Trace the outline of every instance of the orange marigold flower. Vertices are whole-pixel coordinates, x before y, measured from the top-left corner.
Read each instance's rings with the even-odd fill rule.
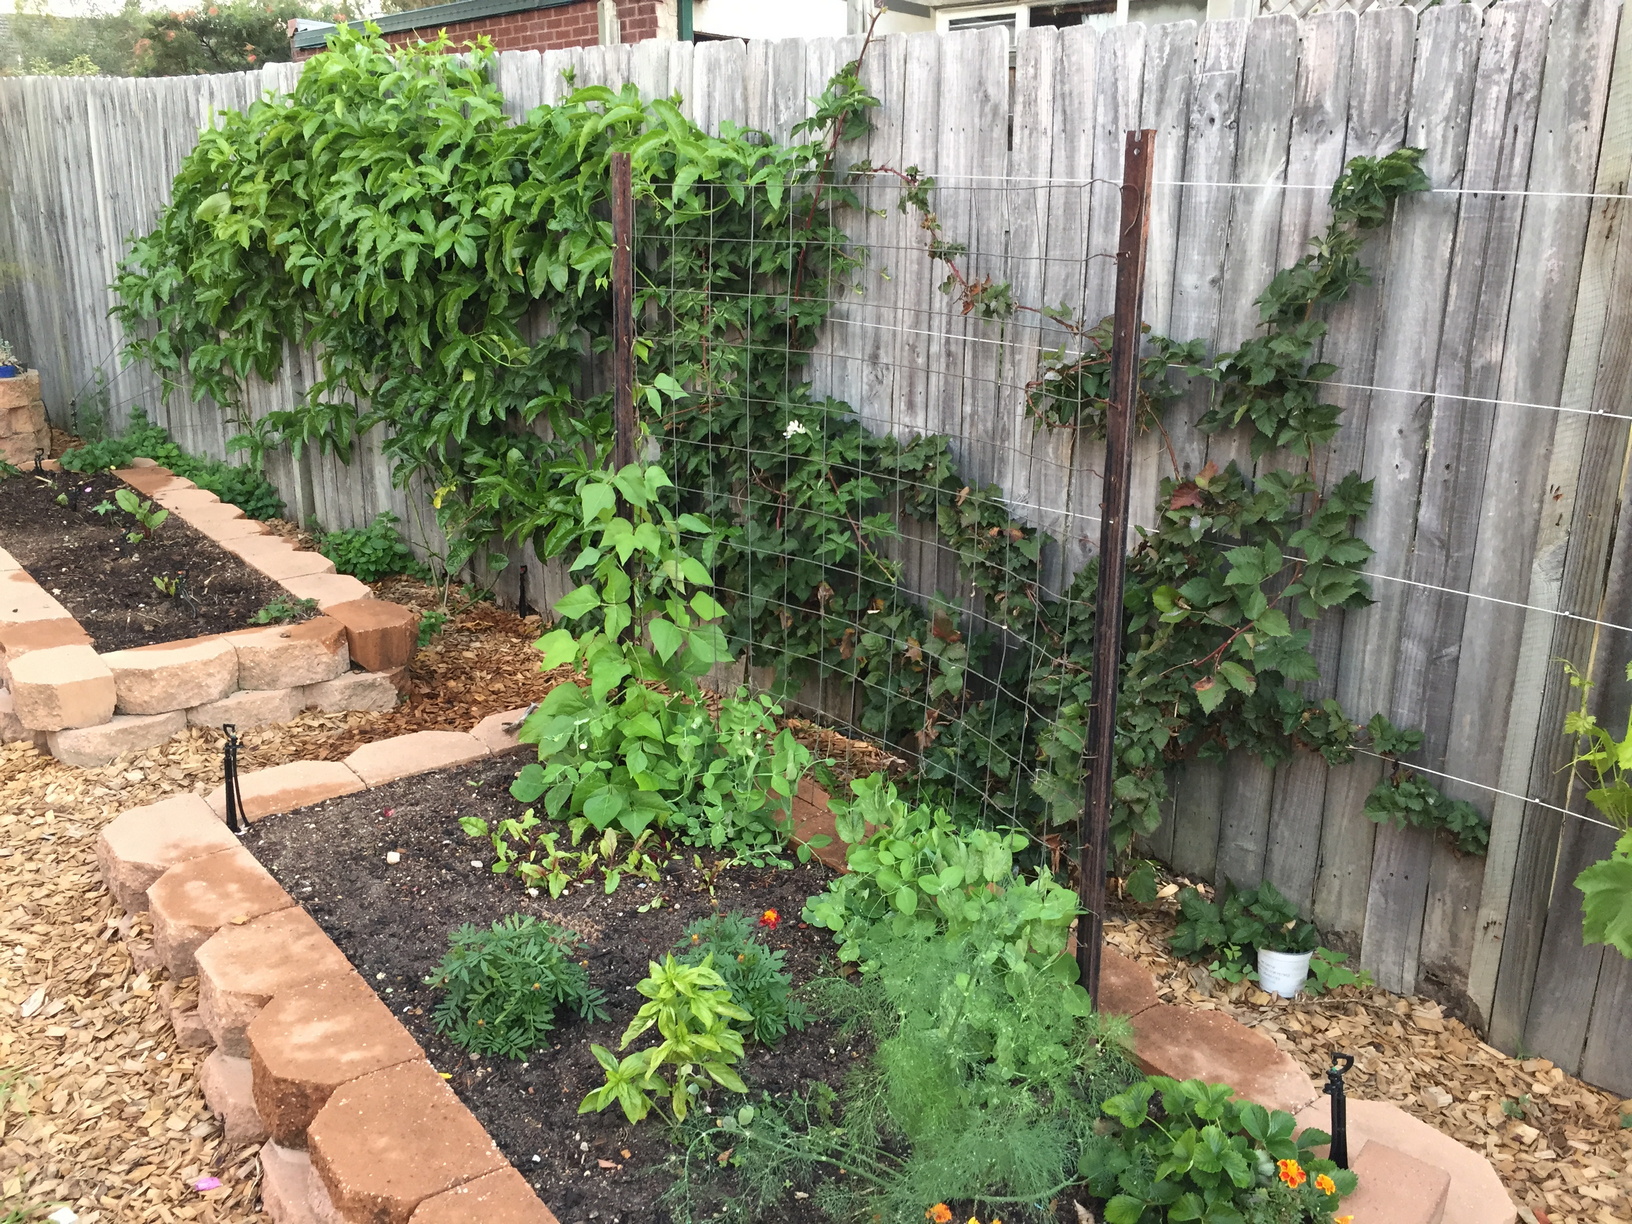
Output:
[[[1333,1195],[1337,1193],[1337,1187],[1331,1177],[1323,1173],[1316,1176],[1314,1183],[1316,1189],[1327,1195]]]
[[[1334,1217],[1333,1224],[1353,1224],[1353,1218],[1352,1214]]]
[[[757,924],[770,930],[774,931],[781,921],[781,917],[778,911],[773,908],[763,912]],[[948,1208],[945,1220],[950,1220],[950,1209]],[[938,1203],[932,1211],[945,1205]],[[944,1221],[937,1221],[937,1224],[944,1224]]]
[[[937,1203],[926,1210],[925,1217],[934,1224],[949,1224],[952,1218],[951,1209],[944,1203]],[[773,913],[775,911],[767,911]]]
[[[1285,1159],[1277,1161],[1278,1175],[1280,1180],[1290,1187],[1295,1189],[1301,1186],[1307,1179],[1307,1174],[1296,1160],[1290,1159]]]

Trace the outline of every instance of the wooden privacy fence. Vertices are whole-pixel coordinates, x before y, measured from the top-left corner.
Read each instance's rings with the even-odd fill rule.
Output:
[[[1632,248],[1621,250],[1632,121],[1632,49],[1615,0],[1504,1],[1225,22],[1023,32],[1012,62],[999,32],[894,37],[869,50],[864,76],[883,104],[852,158],[933,172],[946,237],[968,244],[970,273],[1013,282],[1016,300],[1109,313],[1114,241],[1122,133],[1147,126],[1159,134],[1145,316],[1157,331],[1231,348],[1255,329],[1254,297],[1327,220],[1326,191],[1347,158],[1418,144],[1436,190],[1409,199],[1365,252],[1376,278],[1335,313],[1325,355],[1341,367],[1329,394],[1347,410],[1334,450],[1316,465],[1330,483],[1353,468],[1378,482],[1365,536],[1373,546],[1373,607],[1320,623],[1318,691],[1363,720],[1376,710],[1427,733],[1418,763],[1493,819],[1489,858],[1465,858],[1420,831],[1375,827],[1360,810],[1384,765],[1373,757],[1337,769],[1305,756],[1271,769],[1250,756],[1175,769],[1173,810],[1153,849],[1183,871],[1250,884],[1269,877],[1389,987],[1447,999],[1509,1050],[1525,1046],[1598,1083],[1632,1094],[1632,962],[1582,942],[1574,874],[1612,842],[1559,770],[1569,751],[1559,731],[1569,698],[1556,658],[1590,669],[1601,714],[1624,720],[1632,630],[1632,532],[1616,532],[1628,447]],[[147,370],[122,370],[107,286],[130,233],[151,226],[178,165],[212,110],[291,86],[293,67],[236,76],[165,80],[0,80],[5,274],[0,329],[43,374],[58,425],[102,402],[116,423],[141,403],[186,446],[220,455],[230,428],[211,405],[161,399]],[[850,229],[871,256],[837,310],[811,368],[816,391],[847,401],[875,431],[947,433],[968,479],[999,483],[1016,514],[1053,534],[1052,583],[1079,567],[1097,530],[1096,446],[1063,433],[1034,433],[1024,413],[1024,385],[1063,335],[1051,324],[968,319],[940,292],[915,219],[894,210],[899,186],[876,176]],[[859,49],[856,41],[661,44],[500,55],[495,71],[514,115],[563,96],[565,67],[582,83],[635,81],[645,96],[676,94],[705,129],[736,120],[785,139],[830,75]],[[426,546],[437,544],[419,492],[394,490],[373,438],[347,467],[317,454],[268,460],[293,514],[344,528],[392,508]],[[1167,422],[1181,464],[1252,462],[1240,438],[1198,435],[1199,395],[1186,395]],[[311,355],[292,352],[278,382],[251,388],[254,414],[293,402],[315,376]],[[917,591],[957,590],[955,567],[926,540],[902,545]],[[1157,441],[1146,438],[1135,469],[1134,506],[1149,519],[1159,472]],[[529,602],[543,604],[558,579],[530,565]]]

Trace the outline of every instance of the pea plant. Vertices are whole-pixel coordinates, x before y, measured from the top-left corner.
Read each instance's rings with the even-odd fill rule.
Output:
[[[722,702],[717,718],[703,704],[696,678],[730,655],[718,622],[724,611],[710,594],[710,560],[719,538],[708,521],[694,514],[674,514],[661,497],[671,483],[661,468],[629,466],[617,473],[590,472],[580,480],[581,549],[570,570],[586,579],[556,603],[554,611],[572,626],[553,629],[538,641],[544,670],[569,664],[588,681],[557,684],[521,729],[522,739],[538,744],[540,761],[523,769],[511,789],[515,799],[540,805],[550,819],[583,819],[597,830],[619,829],[637,838],[654,825],[699,846],[730,850],[752,861],[777,858],[786,839],[792,795],[812,759],[810,752],[774,723],[775,704],[743,693]],[[697,540],[698,556],[688,549],[687,538]]]

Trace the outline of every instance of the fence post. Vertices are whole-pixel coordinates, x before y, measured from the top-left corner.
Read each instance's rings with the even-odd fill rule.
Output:
[[[1080,978],[1098,1009],[1110,809],[1114,776],[1116,707],[1123,636],[1123,606],[1134,423],[1137,408],[1141,310],[1144,284],[1155,130],[1126,133],[1122,183],[1112,353],[1112,397],[1106,413],[1106,440],[1090,704],[1085,760],[1086,783],[1085,804],[1078,831],[1079,896],[1082,908],[1077,951]]]
[[[613,470],[618,471],[635,461],[634,362],[634,287],[633,264],[634,213],[632,195],[630,154],[614,151],[611,155],[611,204],[614,238],[612,275],[614,418]]]

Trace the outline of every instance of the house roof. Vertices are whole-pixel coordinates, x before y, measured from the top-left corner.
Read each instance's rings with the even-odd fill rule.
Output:
[[[514,13],[563,7],[580,0],[455,0],[451,2],[382,16],[372,21],[385,34],[429,28],[439,28],[456,23],[508,15]],[[323,48],[329,35],[336,27],[329,23],[308,28],[298,29],[291,43],[296,50],[315,50]],[[354,29],[361,30],[365,24],[362,20],[348,23]]]

